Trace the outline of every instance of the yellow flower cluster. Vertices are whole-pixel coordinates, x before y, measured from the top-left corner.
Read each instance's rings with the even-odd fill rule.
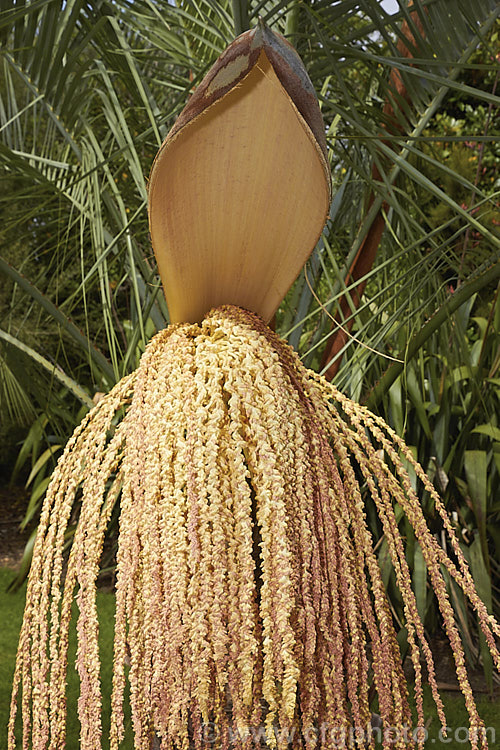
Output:
[[[252,747],[252,728],[264,727],[268,746],[287,747],[289,737],[278,728],[297,727],[296,745],[310,746],[306,731],[315,726],[346,730],[370,725],[370,679],[375,687],[381,719],[389,727],[411,725],[407,689],[391,614],[367,520],[362,488],[370,495],[380,517],[404,605],[414,675],[419,725],[423,726],[421,654],[426,661],[429,682],[443,723],[445,719],[435,680],[432,657],[418,613],[397,520],[396,507],[402,510],[415,530],[456,659],[457,673],[473,726],[481,727],[465,670],[463,652],[441,570],[442,565],[475,609],[498,668],[500,657],[494,643],[500,629],[481,602],[440,499],[402,441],[380,419],[348,399],[318,375],[305,369],[294,352],[254,315],[232,306],[212,311],[200,325],[174,325],[157,334],[149,344],[136,372],[122,381],[96,405],[70,439],[48,489],[36,543],[17,658],[8,745],[13,749],[18,690],[22,687],[23,746],[61,748],[65,746],[65,690],[69,623],[75,587],[79,611],[77,665],[81,683],[79,710],[82,749],[91,750],[102,746],[96,582],[105,532],[115,503],[120,506],[110,747],[117,749],[124,736],[123,698],[128,675],[135,749],[149,750],[154,737],[162,748],[202,747],[205,727],[216,727],[221,746]],[[452,562],[429,530],[403,464],[409,463],[433,498],[455,556]],[[81,509],[68,561],[64,557],[65,533],[76,503]],[[328,731],[314,741],[322,748],[335,746]],[[408,748],[406,736],[399,744],[390,736],[386,746]]]

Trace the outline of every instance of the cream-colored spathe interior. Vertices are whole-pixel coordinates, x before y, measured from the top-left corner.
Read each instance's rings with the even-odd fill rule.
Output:
[[[258,312],[266,321],[270,319],[314,247],[325,222],[329,205],[329,187],[324,165],[314,138],[279,81],[266,56],[262,53],[257,64],[241,83],[167,141],[152,171],[149,189],[149,208],[152,240],[172,322],[198,322],[214,305],[231,304]]]

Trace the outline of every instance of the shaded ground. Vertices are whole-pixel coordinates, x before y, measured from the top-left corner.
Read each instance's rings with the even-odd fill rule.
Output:
[[[21,561],[25,545],[32,530],[32,526],[23,532],[19,532],[19,525],[24,515],[30,495],[23,487],[5,488],[0,488],[0,567],[18,570]],[[446,637],[441,632],[432,636],[430,643],[434,658],[438,684],[440,689],[455,693],[458,689],[458,683],[456,678],[453,654]],[[481,669],[469,670],[469,675],[473,691],[478,694],[488,692],[486,687],[483,673]],[[102,582],[102,590],[110,590],[110,583],[106,577]],[[500,696],[500,686],[496,686],[494,699],[498,700]],[[408,663],[407,670],[407,677],[412,678],[411,669]]]
[[[453,653],[446,636],[440,632],[431,636],[430,641],[431,649],[433,656],[438,687],[440,691],[447,691],[455,693],[459,693],[459,687],[455,669],[455,663]],[[484,674],[481,668],[475,669],[468,668],[468,674],[472,689],[475,694],[488,694],[489,690],[487,689]],[[492,700],[496,700],[500,699],[500,686],[496,684]],[[406,671],[411,676],[413,671],[410,667]]]
[[[18,568],[21,561],[25,545],[32,531],[31,527],[22,532],[18,529],[26,510],[30,494],[22,487],[2,487],[0,491],[0,567],[9,568],[14,570]]]

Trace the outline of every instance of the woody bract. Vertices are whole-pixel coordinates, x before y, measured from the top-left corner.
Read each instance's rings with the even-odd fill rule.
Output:
[[[68,442],[47,491],[33,557],[14,680],[9,740],[13,749],[17,702],[23,725],[23,748],[65,748],[68,631],[74,597],[78,605],[76,666],[80,679],[80,748],[119,747],[124,737],[124,694],[128,680],[135,749],[203,747],[209,725],[217,747],[336,747],[342,735],[362,748],[375,742],[368,729],[374,704],[383,727],[412,726],[408,689],[392,618],[365,513],[365,498],[371,497],[381,521],[404,606],[418,725],[424,727],[422,662],[442,724],[447,724],[435,679],[433,659],[417,609],[396,514],[405,513],[419,542],[453,653],[472,728],[482,728],[466,672],[464,654],[441,570],[445,570],[471,604],[498,668],[500,661],[495,642],[500,629],[480,599],[441,499],[403,441],[378,417],[349,399],[319,375],[305,368],[296,354],[267,325],[319,238],[330,206],[330,179],[323,125],[314,90],[299,57],[285,39],[261,24],[237,38],[223,53],[188,102],[156,156],[149,183],[149,211],[151,235],[172,323],[152,338],[136,371],[122,379],[87,415]],[[113,677],[110,737],[103,737],[96,585],[106,528],[117,503],[119,511]],[[432,497],[453,555],[451,560],[427,526],[406,465]],[[69,559],[63,555],[67,526],[76,500],[82,505]],[[391,733],[382,743],[392,748],[412,746],[412,735]],[[471,731],[472,746],[487,746],[484,732]]]

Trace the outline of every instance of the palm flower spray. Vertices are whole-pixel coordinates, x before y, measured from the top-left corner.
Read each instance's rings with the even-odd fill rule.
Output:
[[[30,574],[13,685],[8,748],[15,748],[16,711],[20,703],[24,748],[65,748],[68,633],[73,599],[77,602],[80,746],[85,749],[124,746],[124,692],[128,688],[135,750],[217,747],[370,747],[376,742],[371,723],[371,698],[374,691],[382,727],[412,727],[408,684],[363,502],[370,496],[380,518],[404,606],[418,727],[424,727],[422,663],[443,725],[447,724],[437,687],[432,656],[417,609],[396,512],[403,512],[415,531],[453,652],[459,684],[469,713],[472,747],[487,747],[467,675],[463,650],[442,571],[461,589],[477,617],[498,669],[500,660],[496,644],[500,628],[481,601],[441,499],[403,441],[381,419],[343,395],[322,377],[304,367],[295,352],[266,325],[317,241],[330,203],[330,182],[322,120],[310,80],[292,46],[261,24],[230,44],[192,96],[156,157],[149,184],[149,210],[152,239],[173,323],[152,338],[136,371],[122,379],[87,415],[68,442],[46,493]],[[103,737],[96,585],[107,524],[116,505],[120,508],[110,737]],[[428,528],[406,468],[410,466],[432,498],[453,555],[449,557]],[[423,737],[401,732],[382,734],[383,747],[400,748],[423,744]],[[76,499],[81,508],[68,560],[63,554],[66,531]]]

